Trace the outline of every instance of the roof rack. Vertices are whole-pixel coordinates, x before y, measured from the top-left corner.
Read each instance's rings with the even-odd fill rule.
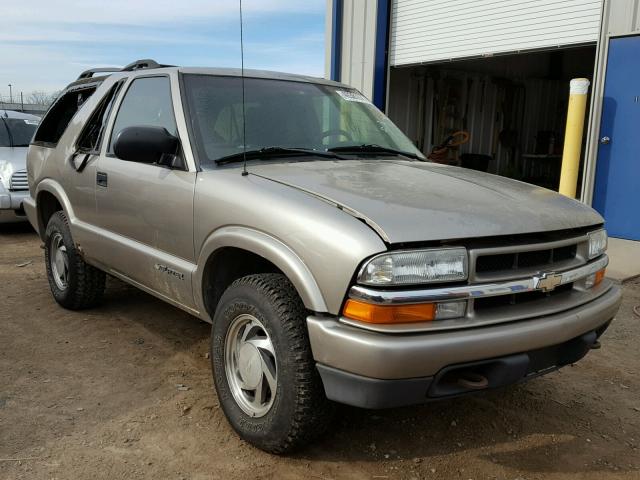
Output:
[[[122,71],[133,71],[143,69],[150,69],[171,67],[174,65],[169,65],[159,64],[155,61],[151,59],[142,59],[133,62],[122,68]]]
[[[99,73],[109,72],[111,73],[115,72],[120,71],[120,69],[116,67],[106,67],[102,68],[94,68],[86,70],[81,73],[77,79],[78,80],[90,78],[94,76],[94,74]]]
[[[77,79],[80,80],[93,77],[97,73],[113,73],[122,71],[125,72],[146,69],[150,69],[172,67],[173,65],[160,64],[151,59],[141,59],[131,63],[122,68],[113,67],[95,68],[86,70],[81,73]]]

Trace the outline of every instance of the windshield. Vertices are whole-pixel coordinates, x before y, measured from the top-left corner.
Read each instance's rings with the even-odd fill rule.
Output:
[[[373,145],[422,156],[409,139],[381,112],[356,90],[319,84],[281,80],[245,78],[246,150],[257,150],[270,147],[282,147],[325,151],[338,147]],[[241,78],[188,74],[184,76],[186,96],[201,166],[205,168],[213,168],[216,160],[243,152],[242,91]],[[354,150],[358,155],[363,152]],[[345,156],[344,149],[340,155]]]
[[[38,124],[37,120],[10,118],[0,117],[0,143],[0,147],[24,147],[28,146],[33,136]]]

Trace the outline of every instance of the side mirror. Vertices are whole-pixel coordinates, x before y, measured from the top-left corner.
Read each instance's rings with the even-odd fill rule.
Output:
[[[123,160],[145,163],[155,163],[172,166],[173,158],[176,154],[178,150],[179,139],[168,132],[164,127],[152,126],[133,126],[122,129],[117,135],[114,144],[114,152],[117,157]]]

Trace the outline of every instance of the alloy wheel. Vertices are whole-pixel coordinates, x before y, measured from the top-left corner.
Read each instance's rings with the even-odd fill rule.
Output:
[[[277,367],[275,350],[265,327],[257,318],[249,314],[242,314],[233,319],[227,332],[225,343],[225,372],[230,389],[237,404],[246,414],[252,417],[261,417],[267,414],[273,404],[277,389]]]

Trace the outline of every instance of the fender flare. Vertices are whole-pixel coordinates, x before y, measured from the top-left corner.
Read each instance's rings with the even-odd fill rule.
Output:
[[[75,215],[70,202],[61,185],[56,181],[50,178],[46,178],[38,183],[36,188],[34,197],[39,231],[41,238],[44,238],[44,233],[46,229],[46,225],[43,225],[42,218],[41,206],[38,201],[38,198],[42,192],[46,192],[52,194],[58,201],[62,207],[63,211],[72,225],[75,221]]]
[[[262,257],[271,262],[285,274],[297,290],[306,308],[315,312],[324,312],[328,311],[323,295],[312,273],[302,260],[294,251],[281,241],[261,231],[242,226],[225,226],[215,231],[207,237],[199,253],[197,265],[192,278],[195,301],[205,319],[212,321],[209,314],[206,310],[203,295],[203,273],[208,260],[213,253],[222,248],[229,247],[244,249]]]

